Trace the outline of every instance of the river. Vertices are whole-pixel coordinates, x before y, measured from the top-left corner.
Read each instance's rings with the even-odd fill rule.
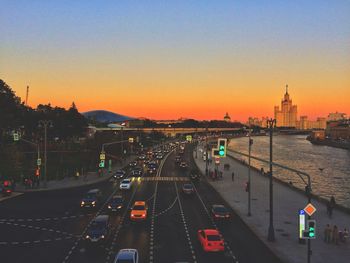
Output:
[[[311,175],[312,189],[313,193],[328,199],[333,195],[337,203],[346,207],[350,208],[350,151],[342,149],[326,146],[314,145],[307,141],[305,135],[278,135],[273,137],[273,161],[280,164],[303,171]],[[251,155],[267,160],[269,159],[269,136],[258,136],[253,138],[253,143],[251,151]],[[286,182],[292,182],[294,186],[304,189],[305,185],[298,175],[291,172],[274,167],[273,176],[278,178]],[[231,139],[228,147],[237,151],[248,153],[248,137]],[[250,164],[258,168],[264,167],[264,171],[268,171],[268,165],[252,159]],[[248,159],[239,155],[235,155],[238,159]]]

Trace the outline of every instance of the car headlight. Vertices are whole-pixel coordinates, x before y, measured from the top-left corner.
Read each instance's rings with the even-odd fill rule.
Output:
[[[83,201],[82,200],[81,205],[84,205],[86,203]]]
[[[111,207],[112,206],[108,205],[108,208],[111,209]]]
[[[131,217],[134,217],[134,214],[131,214]]]
[[[100,237],[103,239],[106,237],[103,235]]]
[[[96,201],[94,201],[93,200],[92,205],[95,205],[96,203]]]
[[[119,209],[123,207],[121,206],[116,207]]]
[[[87,234],[85,238],[88,239],[91,237],[88,235]]]

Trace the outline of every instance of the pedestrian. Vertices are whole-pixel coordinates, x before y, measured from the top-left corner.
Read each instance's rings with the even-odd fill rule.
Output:
[[[234,182],[234,175],[235,177],[234,171],[232,171],[231,178],[232,178],[232,182]]]
[[[332,213],[334,208],[336,204],[334,196],[331,196],[329,203],[327,207],[327,210],[330,217],[332,217]]]
[[[344,228],[343,234],[344,242],[345,243],[346,243],[348,238],[349,238],[349,232],[347,228]]]
[[[327,224],[325,229],[324,232],[324,240],[326,243],[330,243],[331,241],[331,234],[332,230],[329,224]]]
[[[339,231],[337,226],[335,225],[334,225],[332,233],[333,243],[335,243],[337,246],[339,243]]]

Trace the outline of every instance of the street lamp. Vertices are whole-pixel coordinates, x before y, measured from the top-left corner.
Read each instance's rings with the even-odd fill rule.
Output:
[[[273,190],[272,163],[272,145],[273,139],[272,141],[273,135],[273,130],[276,125],[276,119],[272,119],[272,118],[267,120],[267,125],[269,129],[270,141],[270,159],[269,163],[270,167],[269,176],[269,184],[270,204],[270,216],[268,234],[268,241],[272,241],[271,242],[275,241],[275,236],[273,224]]]
[[[44,163],[44,187],[48,186],[47,185],[47,127],[53,127],[52,121],[50,120],[40,120],[39,123],[39,128],[44,128]]]
[[[249,127],[249,149],[248,168],[248,188],[247,186],[248,192],[248,216],[251,216],[251,146],[253,143],[253,139],[251,139],[251,130]]]

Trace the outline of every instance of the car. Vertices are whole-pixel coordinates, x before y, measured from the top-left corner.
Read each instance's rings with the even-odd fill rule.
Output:
[[[145,160],[146,159],[146,155],[142,154],[143,155],[138,156],[138,160]]]
[[[130,220],[135,221],[143,221],[147,219],[147,212],[148,208],[145,201],[135,201],[135,202],[132,208],[131,209],[130,216]]]
[[[137,165],[137,161],[133,161],[129,163],[129,166],[132,167],[136,167]]]
[[[151,164],[151,161],[148,165],[148,173],[151,174],[155,174],[157,171],[157,164],[156,164],[152,162]]]
[[[189,176],[191,180],[191,181],[195,182],[199,181],[200,177],[199,173],[195,170],[192,170],[189,174]]]
[[[96,208],[98,205],[102,195],[101,191],[98,189],[91,189],[93,190],[89,190],[81,201],[80,203],[80,207],[83,208]]]
[[[182,185],[182,190],[184,194],[188,195],[192,195],[195,191],[193,185],[189,183],[186,183]]]
[[[230,219],[231,216],[229,210],[223,205],[218,205],[216,204],[212,206],[211,212],[214,220],[226,220]]]
[[[224,250],[224,242],[223,238],[219,232],[215,229],[201,229],[203,230],[198,230],[198,239],[202,247],[205,252],[223,252]]]
[[[113,178],[116,179],[121,179],[125,177],[126,176],[126,172],[123,170],[118,170],[113,174]]]
[[[179,166],[182,168],[187,168],[188,166],[188,164],[184,161],[182,161]]]
[[[120,189],[123,190],[130,190],[132,185],[132,181],[129,177],[128,179],[123,179],[120,183]]]
[[[178,156],[175,156],[175,162],[176,164],[180,164],[181,160],[181,156],[180,155],[176,155]]]
[[[108,215],[98,215],[92,222],[88,228],[85,237],[85,241],[89,244],[100,244],[106,242],[109,236],[110,232],[110,220]]]
[[[107,207],[110,212],[116,212],[122,209],[124,204],[124,200],[122,196],[118,195],[116,195],[112,197],[112,198],[108,203]]]
[[[138,251],[135,249],[120,249],[115,258],[114,263],[137,263],[139,262],[139,258]]]
[[[133,169],[130,174],[135,177],[136,176],[142,176],[142,168],[138,167],[137,167]]]
[[[161,154],[157,154],[156,159],[160,160],[163,159],[163,155]]]

